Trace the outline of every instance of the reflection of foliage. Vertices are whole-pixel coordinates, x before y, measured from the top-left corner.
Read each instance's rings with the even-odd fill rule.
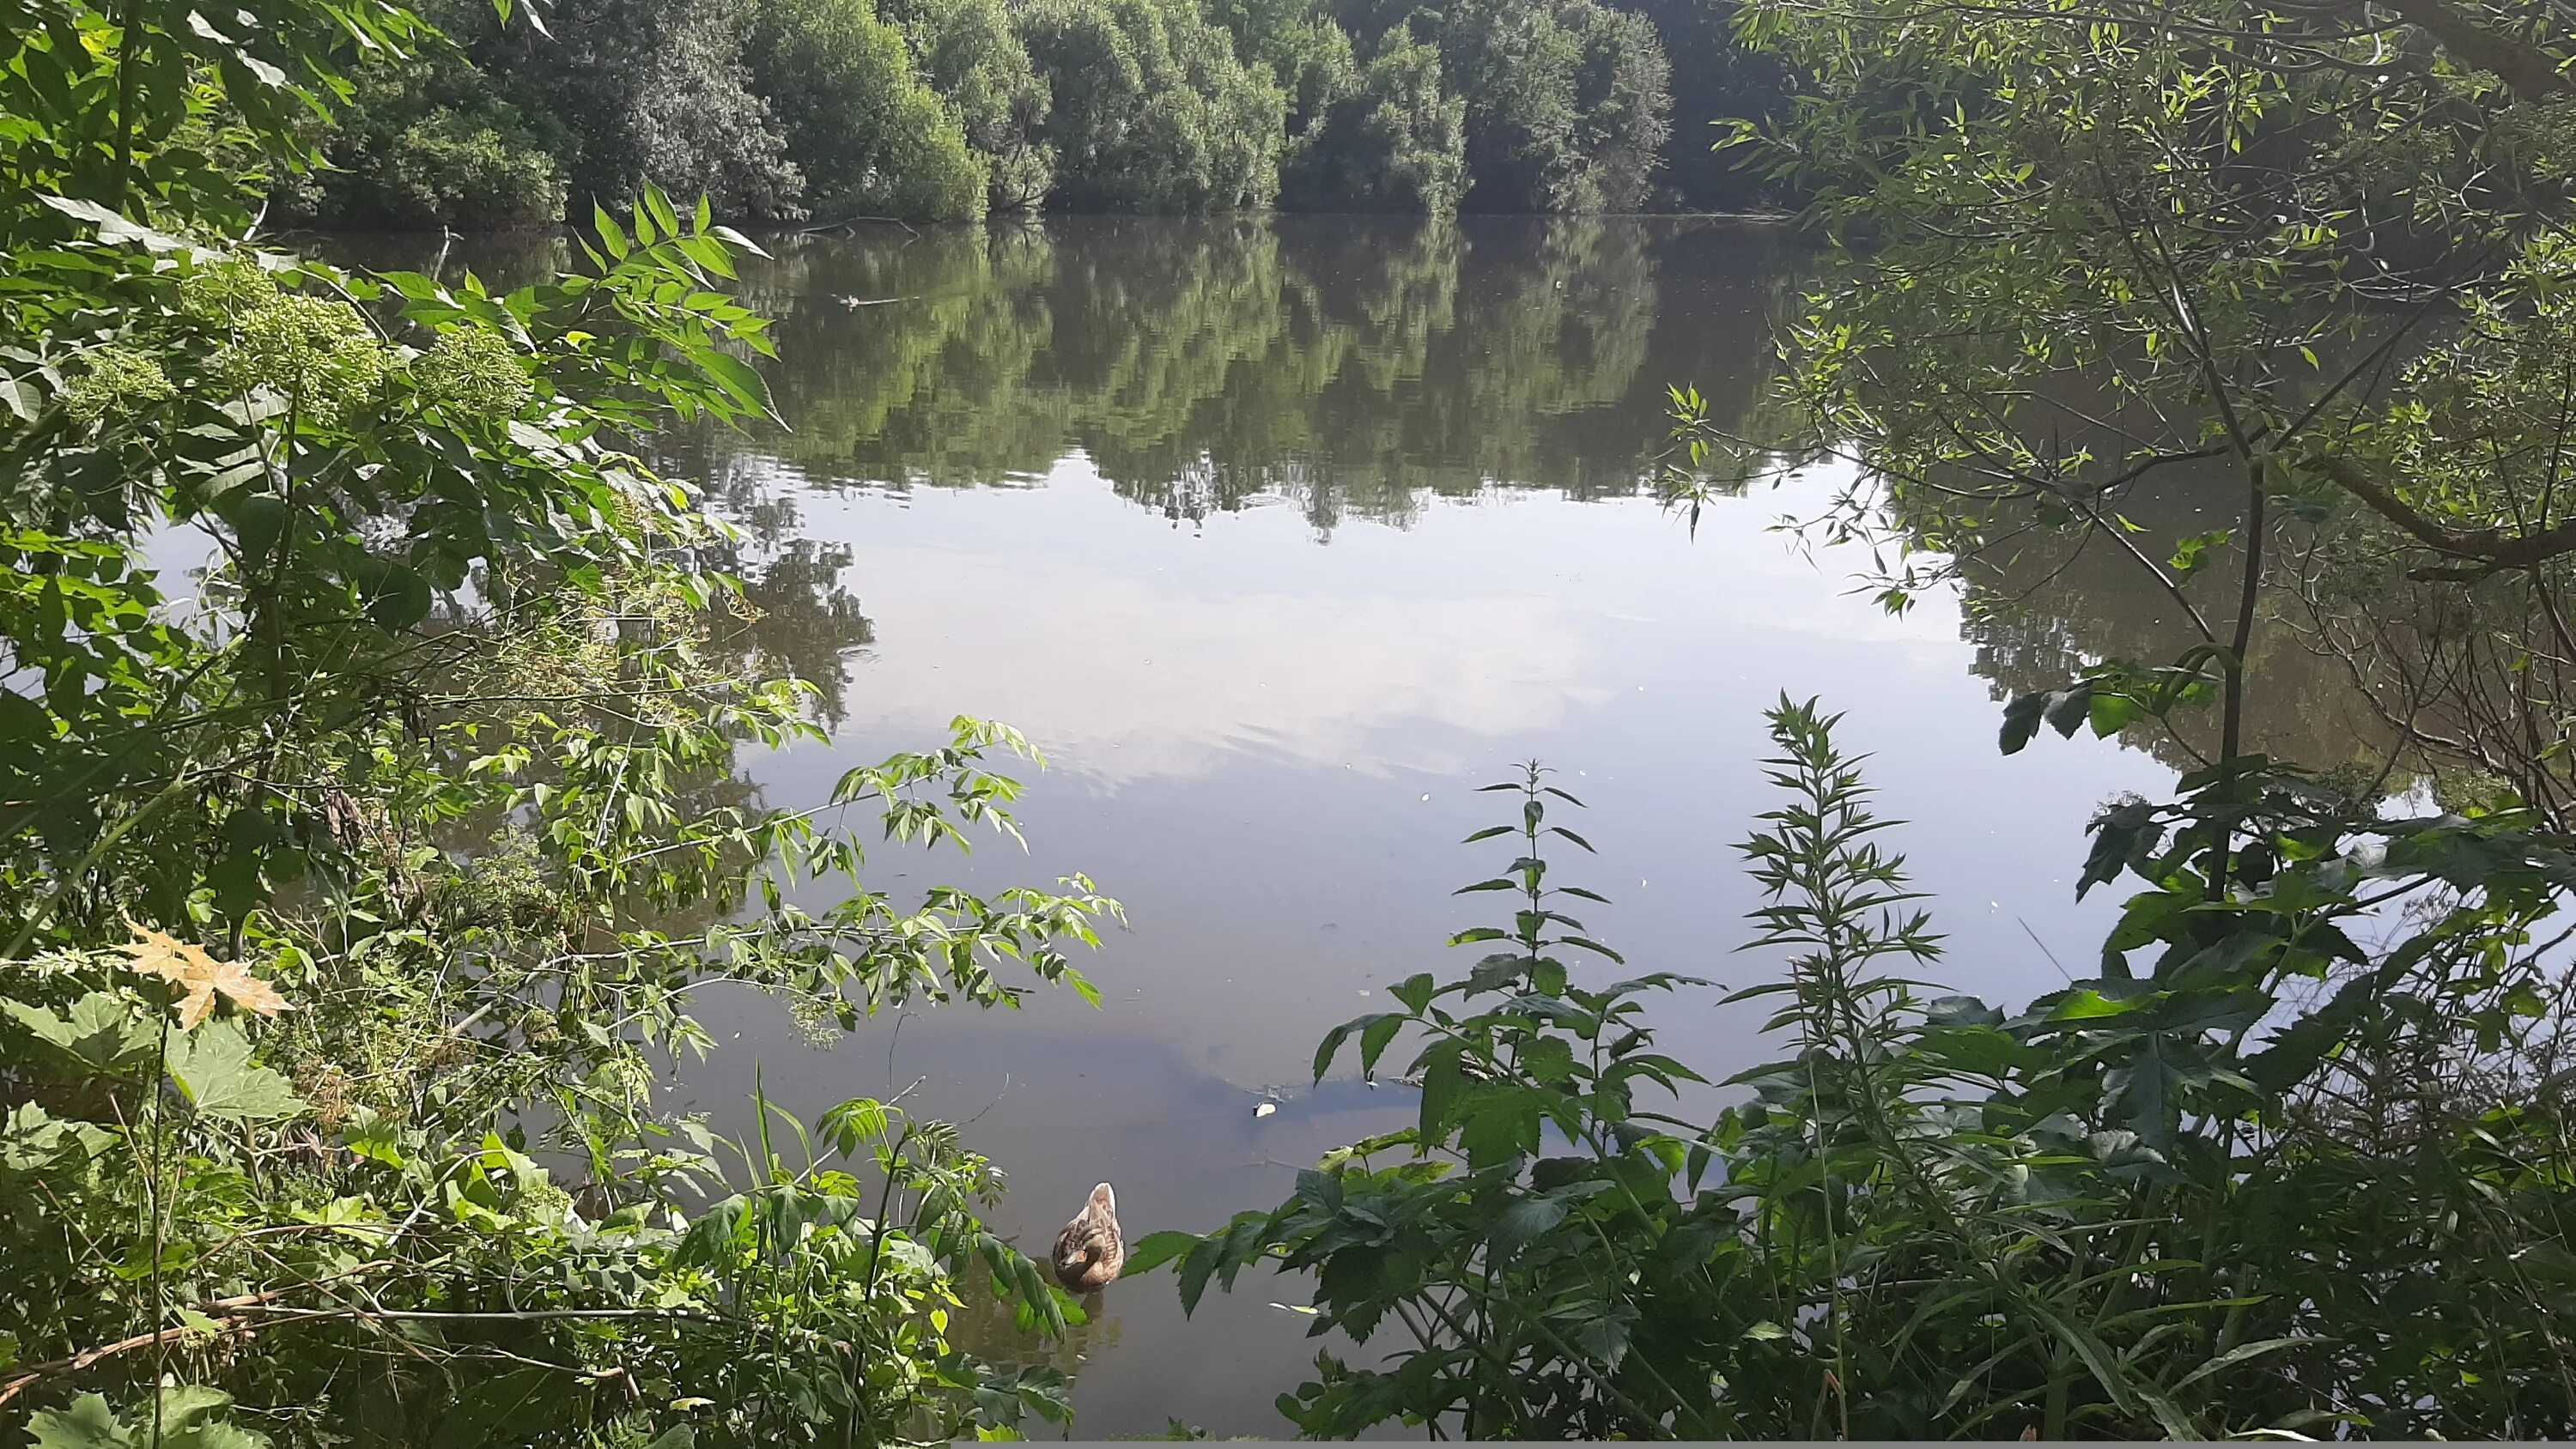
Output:
[[[1753,441],[1856,460],[1858,481],[1819,522],[1828,533],[1880,537],[1889,600],[1945,573],[2089,548],[2165,594],[2215,692],[2214,761],[2246,749],[2264,663],[2317,647],[2370,683],[2376,711],[2399,739],[2516,778],[2534,804],[2576,803],[2548,762],[2566,755],[2568,704],[2556,677],[2576,671],[2562,590],[2576,574],[2576,516],[2560,483],[2576,456],[2572,247],[2563,161],[2576,34],[2563,14],[2433,0],[2360,30],[2295,4],[2216,0],[2058,12],[1999,2],[1748,0],[1745,26],[1799,75],[1800,100],[1764,144],[1778,178],[1807,190],[1829,255],[1788,345],[1780,432]],[[2515,678],[2483,678],[2440,638],[2294,616],[2331,592],[2372,626],[2386,621],[2374,595],[2497,640],[2485,656]],[[2167,481],[2194,476],[2226,510],[2195,531],[2155,538],[2132,515]],[[2146,671],[2178,655],[2104,661]],[[2215,588],[2201,579],[2222,561],[2234,576]]]
[[[2059,687],[2105,659],[2168,660],[2198,641],[2188,621],[2154,578],[2080,533],[2038,529],[2006,548],[1971,559],[1960,568],[1963,637],[1977,649],[1973,667],[2001,699]],[[2307,633],[2279,620],[2256,635],[2249,665],[2264,687],[2248,695],[2244,734],[2250,749],[2327,768],[2385,753],[2394,739],[2353,692],[2350,673]],[[2180,542],[2209,527],[2208,507],[2225,504],[2225,479],[2179,473],[2163,488],[2133,496],[2124,516],[2137,528],[2130,536],[2154,557],[2170,557]],[[2185,712],[2170,721],[2143,720],[2123,731],[2122,739],[2181,770],[2205,764],[2216,741],[2205,714]],[[2229,542],[2211,546],[2211,561],[2183,589],[2205,611],[2222,607],[2242,555]]]
[[[1402,518],[1422,490],[1469,494],[1490,484],[1546,484],[1589,495],[1637,490],[1666,372],[1649,363],[1659,298],[1653,230],[1626,222],[1327,224],[1280,222],[1095,222],[796,244],[746,277],[755,296],[777,313],[790,364],[776,374],[781,410],[796,430],[763,443],[807,474],[907,486],[990,483],[1041,475],[1077,447],[1126,495],[1175,517],[1200,517],[1272,493],[1291,495],[1324,528],[1346,511]],[[1687,368],[1730,390],[1750,380],[1751,339],[1674,328]],[[1687,253],[1735,287],[1759,284],[1736,250],[1690,242]]]
[[[856,599],[838,580],[850,560],[850,548],[799,538],[770,558],[756,579],[747,580],[743,601],[750,611],[741,628],[720,635],[710,644],[710,657],[730,663],[728,655],[744,655],[743,668],[766,677],[793,677],[813,686],[815,716],[827,727],[837,726],[847,714],[844,699],[848,654],[873,642],[873,629]]]

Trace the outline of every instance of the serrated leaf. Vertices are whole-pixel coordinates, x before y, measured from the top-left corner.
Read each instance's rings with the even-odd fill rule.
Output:
[[[132,1449],[136,1441],[99,1394],[86,1393],[79,1396],[64,1410],[39,1410],[28,1421],[29,1449]]]
[[[250,1042],[237,1023],[228,1021],[172,1038],[166,1064],[171,1077],[201,1116],[231,1121],[271,1120],[294,1115],[306,1108],[283,1075],[253,1062]]]
[[[1176,1230],[1167,1230],[1149,1234],[1128,1245],[1128,1251],[1120,1277],[1132,1277],[1153,1271],[1189,1252],[1200,1240],[1198,1235]]]
[[[178,1020],[183,1031],[193,1030],[208,1018],[218,994],[242,1009],[270,1017],[292,1008],[274,988],[250,974],[246,962],[216,960],[202,947],[129,921],[135,940],[121,947],[136,972],[157,976],[182,989]]]
[[[1562,1223],[1570,1212],[1567,1201],[1551,1197],[1530,1197],[1517,1201],[1497,1218],[1488,1236],[1497,1247],[1508,1249],[1533,1241]]]
[[[61,1017],[46,1008],[0,998],[0,1009],[47,1043],[100,1075],[118,1074],[148,1060],[157,1042],[158,1031],[141,1020],[129,998],[110,992],[92,992],[75,1001]]]

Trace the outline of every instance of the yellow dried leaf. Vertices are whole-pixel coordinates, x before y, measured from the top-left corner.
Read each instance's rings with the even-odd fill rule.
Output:
[[[250,974],[245,963],[217,961],[202,947],[129,921],[136,940],[123,947],[136,971],[157,976],[182,989],[178,1019],[182,1030],[192,1030],[210,1015],[218,992],[240,1009],[271,1017],[292,1008],[274,988]]]

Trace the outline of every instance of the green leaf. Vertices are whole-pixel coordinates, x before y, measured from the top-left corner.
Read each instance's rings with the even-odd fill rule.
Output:
[[[405,564],[395,560],[370,558],[359,568],[357,579],[362,604],[372,621],[389,633],[402,631],[421,621],[429,612],[432,600],[429,582]]]
[[[1617,1370],[1629,1349],[1638,1311],[1634,1304],[1622,1302],[1608,1307],[1604,1311],[1577,1321],[1572,1334],[1572,1343],[1593,1361],[1612,1371]]]
[[[1128,1245],[1128,1251],[1120,1277],[1135,1277],[1154,1270],[1190,1251],[1200,1240],[1198,1235],[1182,1231],[1166,1230],[1150,1234]]]
[[[1329,1030],[1319,1044],[1312,1061],[1312,1080],[1320,1082],[1331,1066],[1342,1044],[1359,1024],[1356,1020],[1338,1024]]]
[[[2234,529],[2218,529],[2190,536],[2179,540],[2175,552],[2169,560],[2169,565],[2178,579],[2187,579],[2205,564],[2208,551],[2229,541],[2234,535]]]
[[[1223,1236],[1212,1236],[1195,1241],[1187,1249],[1180,1264],[1178,1291],[1186,1316],[1193,1313],[1209,1279],[1217,1268],[1223,1245]]]
[[[2016,754],[2027,745],[2039,727],[2048,703],[2048,695],[2043,693],[2021,695],[2011,700],[2006,707],[1999,737],[2000,751],[2006,755]]]
[[[240,548],[246,557],[255,560],[268,558],[284,534],[289,519],[285,503],[273,494],[236,492],[227,494],[218,506],[218,512],[233,525]]]
[[[621,260],[629,254],[630,246],[626,233],[609,213],[594,203],[594,227],[610,257]]]
[[[2094,686],[2089,681],[2078,683],[2066,690],[2053,692],[2046,697],[2045,720],[2064,738],[2071,738],[2077,729],[2088,723],[2092,713],[2090,706]]]
[[[1436,991],[1436,983],[1430,973],[1419,973],[1387,988],[1390,995],[1398,1000],[1410,1011],[1418,1014],[1425,1010]]]
[[[1421,1074],[1422,1082],[1420,1104],[1419,1131],[1426,1142],[1446,1141],[1454,1104],[1468,1083],[1459,1065],[1460,1044],[1449,1041],[1436,1044],[1424,1056]]]
[[[253,1062],[251,1045],[238,1023],[229,1019],[211,1022],[172,1039],[165,1063],[171,1076],[199,1115],[220,1120],[245,1122],[289,1117],[306,1109],[282,1074]]]
[[[1562,1199],[1551,1197],[1528,1197],[1515,1202],[1496,1219],[1488,1237],[1499,1248],[1510,1249],[1532,1241],[1560,1225],[1569,1214],[1570,1204]]]
[[[73,1002],[64,1018],[40,1006],[0,998],[0,1009],[87,1072],[98,1075],[125,1075],[149,1059],[158,1041],[158,1028],[142,1019],[132,999],[118,993],[92,992]]]
[[[89,1392],[78,1396],[67,1410],[40,1410],[29,1419],[30,1449],[133,1449],[136,1441],[99,1394]]]
[[[730,247],[766,259],[771,255],[744,234],[729,226],[719,225],[710,229],[708,233]]]
[[[392,1120],[381,1116],[371,1109],[360,1107],[356,1118],[342,1133],[343,1144],[353,1155],[399,1168],[405,1165],[408,1160],[402,1149],[399,1128]]]
[[[1386,1048],[1409,1018],[1400,1014],[1384,1013],[1368,1020],[1361,1034],[1361,1060],[1363,1073],[1373,1073],[1377,1062]]]

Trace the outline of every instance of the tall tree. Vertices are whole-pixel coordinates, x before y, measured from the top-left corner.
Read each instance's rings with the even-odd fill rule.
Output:
[[[1397,34],[1363,70],[1354,89],[1330,103],[1312,129],[1293,147],[1283,170],[1282,205],[1291,209],[1419,212],[1441,216],[1455,210],[1466,182],[1466,101],[1443,91],[1439,52]]]
[[[2576,380],[2566,370],[2576,269],[2563,160],[2576,108],[2576,30],[2561,15],[2461,0],[2412,0],[2363,25],[2338,10],[2241,0],[2036,11],[1995,0],[1956,5],[1755,0],[1747,24],[1801,73],[1797,106],[1774,133],[1781,177],[1819,197],[1812,215],[1831,246],[1812,314],[1791,333],[1783,400],[1800,448],[1849,454],[1863,466],[1842,520],[1893,523],[1911,555],[1890,582],[1901,593],[2028,526],[2079,527],[2155,581],[2198,637],[2180,659],[2112,661],[2088,690],[2100,725],[2203,691],[2218,703],[2211,758],[2241,755],[2250,659],[2259,635],[2316,583],[2376,577],[2382,594],[2434,583],[2511,595],[2530,620],[2564,619],[2576,523],[2566,491]],[[2509,766],[2528,800],[2566,800],[2558,691],[2576,685],[2576,637],[2553,625],[2532,637],[2506,726],[2470,753]],[[2123,521],[2125,498],[2190,471],[2221,478],[2229,506],[2210,533],[2151,554]],[[2285,569],[2280,523],[2333,519],[2322,553]],[[2393,679],[2384,706],[2432,745],[2449,737]],[[2193,598],[2182,585],[2224,561],[2231,575],[2220,599]]]
[[[524,113],[556,116],[575,138],[567,160],[572,211],[583,216],[593,204],[620,208],[648,182],[682,195],[706,195],[720,213],[737,217],[782,218],[798,215],[803,178],[791,162],[765,102],[752,88],[744,48],[754,10],[727,0],[558,0],[543,10],[543,29],[524,6],[504,20],[485,13],[468,51]]]
[[[1669,67],[1649,23],[1587,0],[1554,0],[1532,5],[1468,0],[1445,8],[1412,12],[1402,24],[1440,49],[1449,90],[1467,100],[1468,209],[1492,211],[1626,211],[1642,206],[1669,131]]]
[[[878,11],[901,29],[920,75],[955,113],[969,145],[983,159],[988,179],[988,205],[995,210],[1026,210],[1042,204],[1055,182],[1055,156],[1044,132],[1052,97],[1046,79],[1038,74],[1002,0],[881,0]]]
[[[866,0],[760,0],[745,49],[752,89],[765,101],[784,142],[784,157],[803,173],[802,207],[815,217],[830,220],[869,215],[942,220],[972,219],[983,214],[989,177],[986,160],[971,148],[955,114],[917,77],[901,33],[875,15]]]
[[[1131,208],[1149,211],[1219,211],[1267,206],[1276,194],[1286,101],[1266,69],[1250,71],[1236,58],[1228,35],[1201,15],[1192,0],[1041,0],[1018,14],[1019,34],[1053,89],[1046,133],[1061,167],[1057,202],[1079,209]]]
[[[1643,16],[1652,25],[1671,68],[1671,129],[1656,190],[1661,203],[1687,210],[1737,210],[1782,200],[1783,188],[1771,184],[1749,154],[1731,144],[1730,122],[1771,120],[1785,113],[1789,69],[1778,54],[1743,42],[1734,31],[1740,7],[1732,0],[1613,0],[1619,9]]]

